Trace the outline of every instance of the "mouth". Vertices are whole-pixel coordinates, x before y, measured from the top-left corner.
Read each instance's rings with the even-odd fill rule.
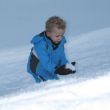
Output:
[[[57,41],[54,43],[58,44],[62,41]]]

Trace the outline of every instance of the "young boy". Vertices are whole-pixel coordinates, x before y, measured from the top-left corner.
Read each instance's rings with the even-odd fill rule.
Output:
[[[37,82],[45,81],[47,80],[54,79],[58,79],[58,78],[57,74],[64,75],[71,74],[76,72],[74,67],[75,63],[76,62],[69,63],[67,59],[66,58],[64,50],[64,45],[66,42],[66,40],[64,36],[65,31],[66,27],[66,24],[64,20],[57,16],[52,16],[54,17],[51,17],[47,20],[45,28],[45,31],[37,35],[35,35],[31,41],[31,42],[34,46],[32,47],[28,61],[27,67],[27,71],[32,74],[36,81]]]

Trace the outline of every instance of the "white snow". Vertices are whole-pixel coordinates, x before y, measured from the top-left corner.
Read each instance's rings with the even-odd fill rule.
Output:
[[[75,60],[77,63],[76,68],[77,66],[77,73],[73,75],[59,76],[61,80],[58,80],[48,81],[44,83],[36,84],[34,80],[30,74],[26,73],[26,68],[27,60],[30,50],[30,46],[14,49],[3,51],[1,52],[0,57],[0,66],[2,66],[2,68],[0,68],[0,97],[1,95],[0,102],[0,110],[37,110],[35,109],[42,110],[77,110],[110,110],[110,85],[109,87],[110,81],[110,28],[106,28],[101,30],[97,30],[93,32],[87,33],[77,36],[74,38],[71,37],[68,42],[70,42],[65,45],[66,51],[65,51],[68,58],[71,61]]]

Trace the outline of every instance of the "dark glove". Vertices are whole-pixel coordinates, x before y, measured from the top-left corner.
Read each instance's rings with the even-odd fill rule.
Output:
[[[62,75],[66,75],[71,74],[76,72],[76,70],[74,68],[75,62],[70,62],[72,63],[68,63],[65,65],[61,66],[57,68],[56,69],[55,73],[58,74]],[[72,66],[73,66],[73,67],[72,68]]]

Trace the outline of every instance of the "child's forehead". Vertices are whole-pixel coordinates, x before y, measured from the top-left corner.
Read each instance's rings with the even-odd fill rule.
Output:
[[[63,32],[53,32],[54,34],[59,35],[63,35],[65,33]]]
[[[60,29],[55,29],[51,32],[54,33],[56,35],[63,35],[65,31],[66,30]]]

